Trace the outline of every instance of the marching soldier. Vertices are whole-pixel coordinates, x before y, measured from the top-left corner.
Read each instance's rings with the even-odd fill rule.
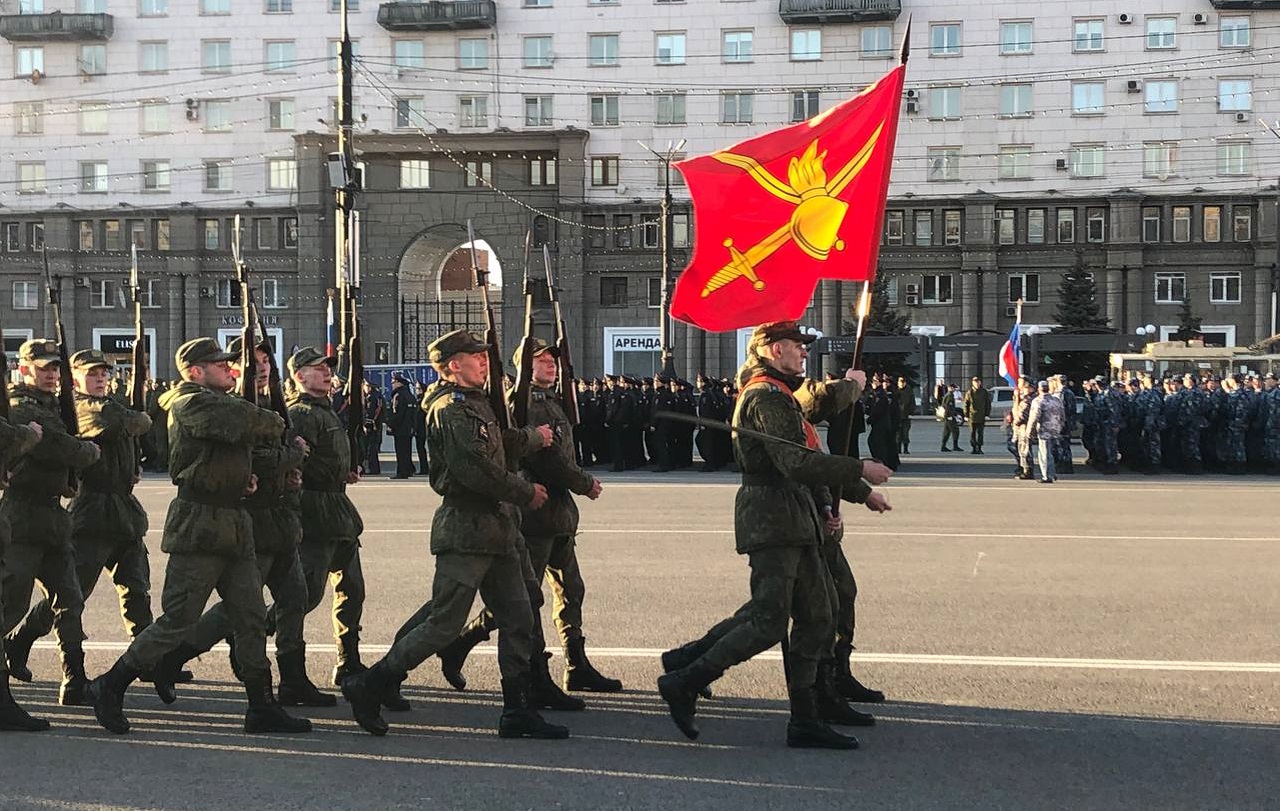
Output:
[[[166,517],[162,548],[169,555],[162,598],[163,615],[139,634],[110,670],[90,683],[86,692],[101,726],[116,734],[125,734],[131,728],[121,706],[128,686],[186,640],[215,588],[222,598],[234,630],[236,656],[249,702],[243,729],[249,733],[297,733],[311,730],[310,721],[289,716],[275,699],[265,648],[266,609],[256,562],[251,518],[243,500],[258,488],[252,469],[252,452],[259,443],[280,440],[284,421],[275,413],[228,394],[234,384],[227,353],[211,338],[196,338],[178,347],[175,360],[183,381],[164,395],[160,404],[169,413],[170,469],[177,492]]]
[[[42,438],[44,428],[37,422],[31,422],[25,425],[12,423],[0,417],[0,488],[4,487],[9,478],[9,467],[12,462],[32,449]],[[3,635],[0,635],[0,731],[43,731],[49,728],[48,721],[30,716],[15,700],[11,692]],[[2,560],[10,539],[11,529],[4,514],[0,511],[0,560]],[[3,579],[0,577],[0,616],[4,609]],[[0,373],[8,374],[6,367]]]
[[[58,700],[65,706],[83,705],[85,683],[82,614],[83,599],[76,573],[76,554],[72,544],[72,520],[59,498],[75,495],[75,474],[100,459],[99,445],[71,436],[58,411],[58,392],[61,360],[57,343],[44,338],[24,342],[19,351],[19,369],[24,381],[10,391],[11,421],[16,424],[35,422],[44,428],[39,442],[14,465],[9,485],[0,501],[0,516],[7,520],[13,534],[5,552],[2,590],[7,598],[1,630],[7,635],[25,617],[36,581],[49,598],[59,637],[63,674]],[[25,657],[31,646],[19,641],[9,668],[15,674],[25,670]]]
[[[151,419],[144,413],[134,411],[106,392],[112,362],[99,350],[82,350],[70,356],[75,385],[79,437],[94,442],[101,451],[99,460],[83,470],[80,487],[70,504],[71,536],[76,558],[76,574],[83,599],[87,601],[105,569],[117,589],[124,626],[131,639],[151,624],[150,569],[144,539],[148,525],[146,512],[132,492],[139,479],[140,441],[151,430]],[[26,664],[33,643],[55,628],[64,659],[76,657],[84,638],[78,621],[69,627],[65,611],[56,620],[52,601],[47,597],[31,609],[8,645],[10,673],[19,680],[31,681],[32,675]],[[83,703],[83,672],[63,688],[64,697],[77,704]]]

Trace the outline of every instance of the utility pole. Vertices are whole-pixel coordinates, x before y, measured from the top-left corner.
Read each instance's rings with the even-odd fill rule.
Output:
[[[355,316],[352,294],[354,280],[352,211],[362,180],[358,175],[352,138],[353,120],[353,48],[350,36],[348,0],[341,0],[340,9],[341,39],[339,49],[339,86],[337,144],[337,152],[329,156],[329,176],[335,195],[335,285],[340,303],[338,352],[340,356],[345,353],[354,327],[351,321]]]
[[[662,266],[661,285],[660,329],[661,373],[663,377],[669,380],[676,376],[670,333],[671,329],[669,313],[670,306],[673,241],[672,224],[671,163],[674,157],[686,143],[684,138],[674,145],[669,143],[667,152],[663,155],[642,142],[636,142],[652,154],[663,164],[664,192],[661,205],[660,220],[661,259]]]
[[[1275,337],[1280,319],[1278,314],[1280,293],[1280,179],[1278,177],[1276,187],[1276,221],[1275,226],[1276,254],[1271,267],[1270,324],[1269,335]],[[1273,126],[1260,119],[1259,123],[1269,132],[1280,140],[1280,122]]]

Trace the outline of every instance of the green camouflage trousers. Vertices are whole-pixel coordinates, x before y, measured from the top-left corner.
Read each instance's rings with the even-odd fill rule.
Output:
[[[308,615],[324,600],[326,578],[333,586],[332,624],[338,648],[337,660],[339,664],[358,659],[359,637],[366,592],[360,557],[359,540],[354,538],[304,538],[299,553],[308,595],[306,606]],[[273,615],[279,612],[273,605]]]
[[[0,635],[7,635],[22,621],[30,604],[34,588],[38,584],[48,601],[59,632],[60,651],[65,662],[68,653],[80,652],[85,637],[81,621],[83,599],[76,574],[74,553],[69,544],[47,545],[32,545],[24,543],[10,543],[5,549],[3,562],[0,566],[0,589],[6,596],[0,630]]]
[[[270,554],[258,554],[256,558],[258,571],[261,581],[270,591],[275,602],[272,608],[275,625],[275,645],[278,658],[304,650],[303,631],[307,608],[307,586],[297,550],[286,553]],[[186,641],[199,652],[206,652],[233,632],[231,610],[225,602],[219,602],[203,614]]]

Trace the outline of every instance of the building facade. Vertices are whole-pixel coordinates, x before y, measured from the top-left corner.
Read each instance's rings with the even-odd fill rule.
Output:
[[[534,233],[530,274],[541,278],[541,244],[551,248],[580,374],[649,373],[657,366],[661,296],[660,201],[672,181],[672,266],[686,263],[695,225],[680,177],[650,152],[696,155],[811,115],[854,93],[892,67],[911,15],[910,58],[880,263],[897,306],[921,334],[1008,330],[1019,298],[1027,326],[1050,327],[1061,274],[1080,265],[1093,272],[1111,327],[1127,334],[1150,323],[1167,336],[1186,298],[1211,342],[1245,346],[1275,333],[1278,138],[1258,124],[1280,116],[1270,64],[1280,41],[1280,1],[1184,0],[1158,4],[969,3],[880,0],[455,0],[421,3],[347,1],[355,54],[355,147],[365,167],[366,189],[359,197],[365,342],[394,360],[419,358],[424,339],[460,319],[417,312],[408,330],[406,302],[439,296],[439,276],[471,220],[502,266],[501,318],[508,325],[521,323],[525,233]],[[228,335],[240,325],[230,254],[233,217],[278,348],[323,341],[326,291],[333,286],[333,215],[325,157],[334,147],[340,0],[5,0],[0,5],[0,63],[13,65],[0,108],[0,286],[6,345],[48,330],[41,248],[62,285],[71,340],[114,351],[126,346],[133,323],[124,292],[131,244],[138,244],[156,375],[168,377],[173,350],[187,335]],[[672,331],[678,371],[728,374],[742,357],[743,334],[710,335],[677,323]],[[857,285],[822,283],[804,322],[830,336],[842,332]]]

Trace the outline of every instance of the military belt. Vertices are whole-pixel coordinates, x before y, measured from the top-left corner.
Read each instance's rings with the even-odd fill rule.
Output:
[[[749,486],[780,486],[788,483],[788,479],[780,473],[744,473],[742,475],[742,484]]]
[[[179,485],[177,495],[179,499],[209,506],[231,508],[240,508],[244,506],[244,501],[242,497],[238,496],[233,497],[205,492],[186,485]]]
[[[457,509],[492,512],[498,509],[501,502],[485,496],[468,492],[447,493],[443,497],[443,504]]]

